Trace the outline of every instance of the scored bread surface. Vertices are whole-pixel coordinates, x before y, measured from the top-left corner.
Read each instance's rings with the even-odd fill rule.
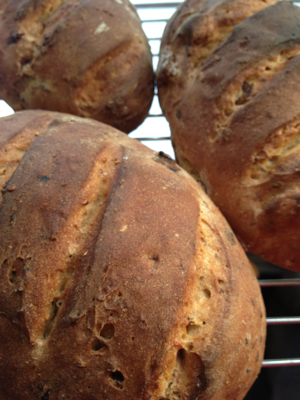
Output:
[[[102,121],[127,133],[136,128],[146,117],[153,98],[153,78],[152,59],[149,44],[141,26],[141,22],[135,9],[128,0],[21,0],[7,0],[0,3],[0,95],[14,110],[31,109],[44,109],[65,112]]]
[[[298,221],[299,211],[299,123],[300,119],[298,78],[299,72],[300,36],[300,9],[288,2],[279,2],[256,12],[244,20],[233,23],[227,36],[222,36],[218,46],[209,55],[203,36],[197,41],[199,26],[204,29],[200,22],[192,24],[192,15],[195,21],[213,21],[207,25],[213,30],[214,34],[207,33],[208,38],[216,36],[231,14],[225,10],[230,3],[238,5],[243,2],[233,1],[206,1],[201,4],[218,5],[222,18],[218,25],[212,8],[206,12],[192,14],[184,20],[174,18],[173,23],[176,28],[176,36],[171,36],[172,23],[167,30],[168,36],[164,38],[165,47],[161,51],[161,58],[158,74],[160,100],[164,112],[170,123],[176,156],[181,165],[203,184],[208,194],[224,214],[246,250],[254,253],[278,265],[298,271],[300,263],[298,247],[300,227]],[[265,7],[274,2],[252,2]],[[193,13],[193,2],[186,2],[186,8],[189,4]],[[207,50],[203,59],[201,45]],[[195,65],[198,56],[201,64]]]
[[[65,399],[74,400],[153,399],[157,400],[226,399],[243,399],[259,372],[263,356],[265,337],[265,312],[258,283],[241,247],[223,217],[192,178],[163,153],[156,153],[113,129],[97,122],[67,115],[42,111],[25,111],[2,119],[0,126],[0,169],[3,186],[0,215],[0,400]]]

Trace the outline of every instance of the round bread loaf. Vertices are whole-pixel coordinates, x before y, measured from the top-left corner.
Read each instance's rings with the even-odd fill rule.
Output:
[[[128,0],[2,0],[0,6],[0,98],[4,99],[14,110],[31,109],[42,109],[65,112],[102,121],[127,133],[135,129],[146,117],[153,98],[153,79],[152,58],[147,39],[141,27],[141,23],[135,9]]]
[[[280,2],[258,11],[274,1],[254,1],[248,2],[239,0],[209,1],[201,2],[187,1],[173,18],[166,30],[161,51],[158,76],[160,102],[171,127],[173,141],[178,162],[200,182],[223,213],[247,251],[254,253],[271,262],[286,268],[300,271],[300,254],[299,250],[300,232],[300,138],[299,124],[300,118],[300,87],[299,82],[300,60],[300,9],[289,2]],[[258,12],[240,22],[249,12]]]
[[[0,210],[0,400],[142,400],[187,400],[200,398],[206,400],[242,399],[258,374],[263,357],[265,338],[265,312],[258,283],[243,251],[222,215],[193,179],[164,154],[154,152],[110,127],[94,121],[48,111],[24,111],[0,120],[0,168],[3,187]]]

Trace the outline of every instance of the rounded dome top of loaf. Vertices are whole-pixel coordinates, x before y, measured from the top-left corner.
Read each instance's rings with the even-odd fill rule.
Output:
[[[300,59],[300,8],[288,2],[265,1],[253,1],[250,8],[244,0],[203,1],[190,1],[184,3],[171,20],[165,31],[158,69],[159,96],[163,111],[170,124],[177,161],[204,186],[208,194],[223,213],[245,249],[277,265],[296,271],[300,271],[299,241],[300,237],[299,146],[300,137],[299,124],[300,115],[298,82]]]
[[[0,98],[4,99],[15,111],[27,109],[43,109],[68,113],[101,121],[127,133],[138,127],[147,116],[153,97],[154,78],[151,53],[147,38],[142,29],[139,17],[134,7],[129,0],[7,0],[0,3]]]
[[[164,153],[156,153],[118,131],[101,123],[68,115],[43,111],[24,111],[2,119],[0,126],[0,164],[2,192],[0,203],[0,400],[65,399],[83,400],[192,399],[220,400],[227,398],[242,400],[259,372],[263,356],[265,337],[265,312],[258,283],[246,256],[224,218],[194,180]]]

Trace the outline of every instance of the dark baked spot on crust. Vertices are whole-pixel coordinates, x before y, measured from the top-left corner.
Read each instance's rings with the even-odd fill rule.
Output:
[[[21,279],[23,272],[24,268],[26,264],[25,260],[20,257],[18,257],[13,263],[9,271],[9,280],[11,284],[15,284],[18,279]]]
[[[153,160],[156,162],[161,164],[165,166],[169,169],[174,172],[176,172],[180,171],[180,168],[174,160],[168,155],[162,151],[161,151],[158,153],[158,157],[156,156],[153,157]]]
[[[7,44],[9,45],[18,43],[20,39],[24,34],[24,33],[13,32],[8,36],[7,40]]]
[[[21,60],[21,64],[22,68],[27,65],[31,63],[33,59],[31,57],[27,57]]]
[[[161,151],[158,153],[160,157],[164,157],[166,159],[170,161],[173,161],[171,157],[162,151]]]
[[[11,283],[14,283],[16,274],[16,271],[14,270],[12,270],[10,274],[10,278],[9,279]]]
[[[117,370],[115,371],[110,372],[109,377],[109,378],[111,382],[115,387],[119,389],[123,389],[124,376],[123,375],[120,371]]]
[[[10,218],[9,222],[12,223],[15,221],[17,213],[15,211],[10,217]]]
[[[225,233],[230,243],[234,246],[236,245],[235,237],[233,233],[231,231],[227,230],[225,230]]]
[[[248,37],[246,35],[240,42],[240,48],[244,48],[248,46],[250,41]]]
[[[242,84],[242,94],[240,97],[239,96],[235,102],[236,105],[241,105],[245,104],[248,100],[252,93],[253,85],[250,84],[246,81],[245,80]]]
[[[40,400],[49,400],[50,389],[48,389],[45,394],[43,394]]]
[[[49,180],[50,179],[46,176],[41,176],[43,177],[39,177],[38,180],[42,182],[48,182]]]
[[[158,254],[151,254],[149,258],[154,262],[159,262],[160,258]]]
[[[51,44],[52,38],[53,37],[45,37],[45,39],[43,43],[43,46],[46,46]]]

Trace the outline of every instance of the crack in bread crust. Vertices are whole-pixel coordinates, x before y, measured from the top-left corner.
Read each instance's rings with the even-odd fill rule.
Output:
[[[0,195],[0,206],[3,200],[3,192],[4,194],[8,188],[9,191],[9,181],[11,177],[17,168],[19,164],[23,157],[29,149],[31,145],[37,138],[46,127],[44,129],[45,122],[43,118],[41,118],[34,121],[29,122],[16,133],[14,133],[4,140],[0,141],[0,188],[4,189]]]
[[[18,290],[24,290],[23,299],[23,309],[29,308],[31,312],[26,315],[28,329],[31,341],[43,345],[43,340],[49,337],[62,308],[61,306],[57,307],[58,302],[63,301],[65,292],[68,288],[74,274],[75,259],[82,256],[89,242],[95,224],[103,213],[112,180],[118,165],[115,161],[119,154],[112,151],[113,161],[103,156],[103,152],[110,153],[109,146],[104,146],[94,160],[93,167],[89,172],[85,182],[74,198],[77,203],[71,205],[67,221],[60,223],[55,229],[55,223],[46,234],[47,229],[45,224],[45,234],[48,238],[49,245],[45,242],[40,249],[32,249],[33,254],[30,258],[30,262],[24,270],[22,280],[27,283],[20,282]],[[56,177],[48,173],[32,181],[31,190],[35,190],[34,186],[43,186],[45,191]],[[46,132],[35,140],[34,146],[40,146],[40,141],[45,142],[45,149],[48,145],[45,136],[55,134],[56,124],[51,124]],[[43,263],[41,256],[52,260],[53,265],[45,276],[43,271],[38,267],[39,263]],[[29,295],[35,291],[28,290],[29,285],[32,290],[36,286],[44,285],[43,295],[37,300]],[[31,147],[25,155],[19,165],[21,169],[30,168]],[[43,194],[41,193],[32,201],[37,204],[35,212],[39,213],[39,208],[47,210],[47,206],[42,204]],[[19,215],[18,206],[14,212],[10,230],[12,235],[15,221],[23,217]],[[9,259],[7,266],[10,270],[15,270],[12,266],[17,258],[14,250]],[[16,183],[17,203],[24,195],[24,190]],[[53,161],[60,168],[59,149],[58,155],[54,154]],[[18,181],[19,169],[17,167],[13,179],[14,183]],[[54,248],[60,249],[59,260],[55,258]],[[47,211],[40,214],[47,225]],[[37,348],[37,355],[42,356],[42,350]],[[32,129],[31,137],[35,137],[36,130]],[[30,279],[33,275],[40,277],[35,280]],[[87,140],[87,145],[93,146],[93,144]],[[3,208],[7,207],[5,198]],[[14,192],[5,196],[14,196]],[[72,160],[68,167],[72,168]],[[69,186],[67,182],[61,186]],[[11,277],[11,284],[15,278]],[[64,253],[65,257],[60,256]]]
[[[38,2],[33,3],[32,0],[22,0],[19,4],[16,10],[15,15],[15,20],[21,20],[25,18],[29,14],[27,13],[32,13],[34,16],[37,11],[40,12],[38,20],[41,24],[41,25],[51,18],[52,15],[64,4],[71,0],[46,0],[48,1],[43,0]]]
[[[212,236],[217,234],[217,229],[211,225],[212,221],[205,220],[203,209],[206,209],[206,205],[202,202],[199,216],[197,240],[198,244],[194,263],[195,274],[194,287],[190,298],[186,299],[184,312],[186,320],[182,326],[177,345],[175,349],[175,361],[173,361],[173,369],[171,375],[168,380],[168,384],[163,397],[173,400],[181,400],[184,393],[184,398],[196,397],[201,395],[206,396],[212,395],[210,386],[219,386],[215,383],[221,378],[211,376],[208,359],[213,354],[209,354],[210,340],[216,327],[210,318],[211,313],[219,313],[225,316],[229,311],[230,305],[222,294],[229,289],[225,289],[230,276],[230,272],[220,254],[220,243],[211,240]],[[217,343],[217,339],[214,338],[214,347]],[[214,273],[210,267],[214,265]]]
[[[251,183],[245,180],[244,185],[258,185],[271,179],[276,175],[283,175],[292,174],[300,170],[300,163],[298,159],[300,151],[300,119],[288,123],[284,126],[278,129],[268,138],[268,142],[263,145],[253,156],[254,161],[251,167],[248,171],[248,177],[251,181]],[[294,158],[296,163],[290,164],[290,159],[292,162]]]
[[[183,86],[186,75],[192,76],[197,75],[196,70],[200,68],[205,61],[231,33],[235,26],[250,16],[269,5],[276,3],[277,0],[269,0],[265,2],[259,1],[245,2],[245,0],[223,1],[214,2],[210,1],[196,1],[191,0],[184,3],[173,16],[167,26],[163,36],[158,67],[158,77],[159,87],[162,93],[164,84],[171,85],[172,80],[183,79]],[[164,108],[164,94],[162,94],[161,99]]]
[[[174,346],[168,350],[168,366],[159,378],[159,395],[152,391],[153,397],[168,400],[184,400],[201,397],[207,399],[221,400],[229,395],[224,387],[225,374],[219,368],[220,374],[216,373],[215,365],[222,365],[227,373],[233,367],[228,359],[232,356],[224,353],[221,357],[222,347],[227,348],[225,331],[230,328],[233,321],[226,325],[232,314],[231,308],[235,308],[235,303],[230,300],[230,294],[234,293],[238,272],[232,267],[232,260],[229,247],[238,247],[238,242],[228,226],[221,233],[219,222],[213,220],[210,213],[211,208],[204,199],[199,202],[200,210],[197,228],[197,248],[193,264],[193,284],[190,290],[182,300],[183,314],[184,318],[178,328]],[[243,320],[245,331],[245,343],[258,348],[261,339],[264,335],[263,331],[256,331]],[[245,365],[240,365],[239,369],[245,370],[245,378],[238,376],[237,372],[230,371],[235,377],[236,386],[238,389],[244,379],[248,380],[255,379],[255,374],[250,379],[248,367],[249,356],[245,354]],[[242,399],[245,394],[236,389],[235,398]],[[264,353],[258,352],[255,357],[262,359]],[[241,342],[238,346],[238,351],[245,351]],[[264,313],[263,309],[258,304],[258,313]],[[224,324],[215,324],[215,320],[222,320]],[[248,299],[249,303],[254,304],[254,300]],[[211,319],[211,315],[215,315],[216,319]]]
[[[259,62],[253,59],[254,65],[248,64],[245,70],[241,71],[241,73],[235,76],[234,80],[228,82],[228,86],[223,88],[223,93],[218,101],[220,110],[222,110],[222,114],[217,118],[215,118],[213,132],[209,139],[213,143],[219,140],[228,140],[227,136],[230,134],[230,126],[236,114],[248,103],[263,90],[267,91],[269,86],[277,75],[284,72],[289,66],[290,60],[300,55],[300,44],[290,49],[287,49],[276,54],[266,60],[264,59]]]
[[[62,6],[71,0],[60,0],[40,1],[34,4],[31,0],[23,0],[15,11],[15,20],[17,23],[21,32],[19,33],[21,41],[18,50],[19,59],[18,66],[18,73],[20,77],[26,75],[34,77],[34,72],[31,72],[31,66],[40,54],[40,50],[43,46],[44,39],[43,35],[49,20],[54,16],[64,14],[60,12]]]
[[[99,118],[99,110],[101,110],[102,122],[110,124],[112,120],[114,126],[121,130],[127,132],[132,129],[124,126],[127,124],[140,124],[147,112],[150,106],[150,102],[145,102],[143,111],[141,103],[138,105],[141,92],[149,93],[149,101],[150,101],[152,87],[147,78],[149,68],[147,59],[143,55],[143,42],[139,39],[136,43],[132,42],[125,42],[101,58],[87,71],[82,79],[82,84],[74,93],[74,103],[77,109],[77,114],[86,117]],[[127,81],[126,85],[123,83]]]
[[[59,300],[63,300],[66,291],[72,285],[75,272],[74,267],[76,264],[76,260],[84,254],[91,236],[92,231],[104,212],[111,187],[111,183],[118,167],[114,162],[103,162],[103,156],[104,148],[94,162],[94,166],[85,185],[80,194],[82,201],[81,208],[74,213],[74,215],[68,218],[68,222],[61,232],[57,234],[56,239],[58,242],[61,237],[68,236],[68,248],[64,248],[67,254],[64,262],[65,266],[63,270],[58,270],[58,276],[52,275],[52,279],[58,282],[58,289],[53,292],[53,300],[48,310],[48,318],[45,325],[44,334],[45,339],[49,336],[51,331],[55,326],[55,319],[57,316],[57,310],[53,313],[53,303]],[[102,171],[100,175],[98,171]]]

